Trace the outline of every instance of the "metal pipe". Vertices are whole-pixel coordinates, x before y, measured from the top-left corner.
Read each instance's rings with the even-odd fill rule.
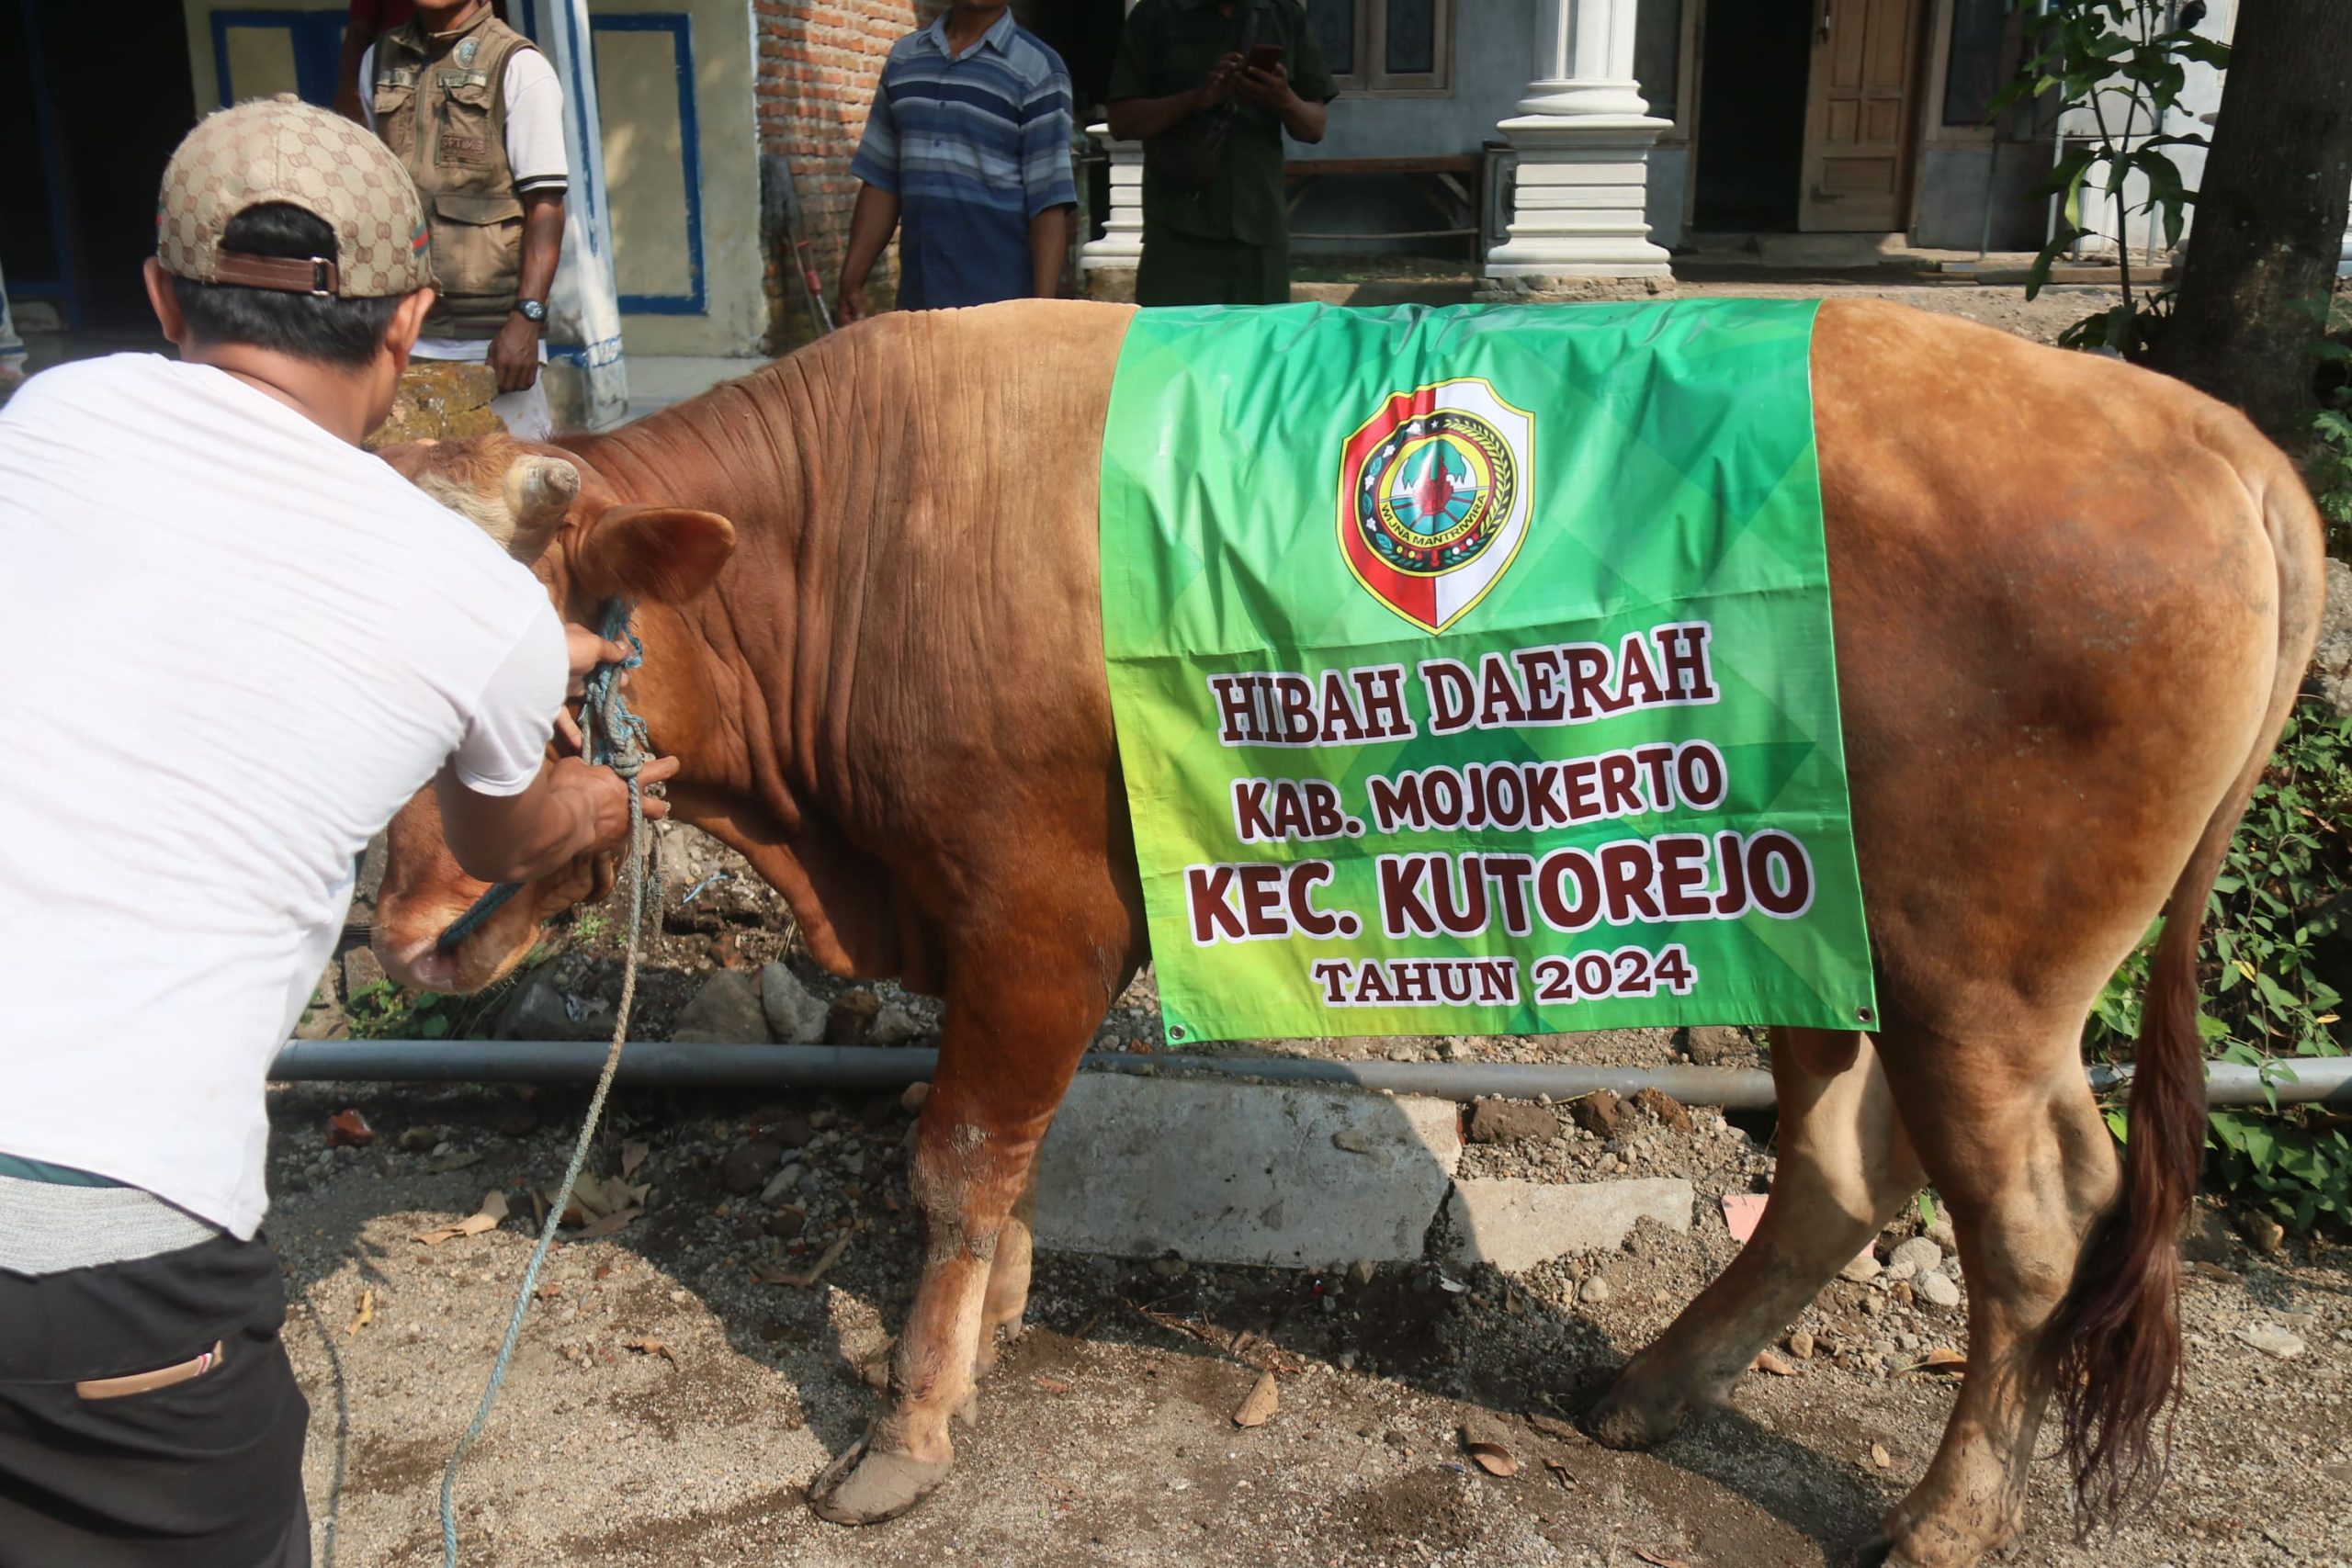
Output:
[[[1738,1110],[1768,1109],[1774,1102],[1770,1074],[1758,1069],[1669,1065],[1637,1068],[1557,1064],[1351,1062],[1303,1057],[1233,1057],[1165,1054],[1089,1053],[1080,1064],[1086,1069],[1148,1075],[1196,1073],[1281,1082],[1339,1085],[1462,1100],[1481,1097],[1572,1099],[1605,1089],[1625,1097],[1653,1087],[1685,1103]],[[270,1067],[272,1081],[504,1082],[589,1082],[598,1075],[607,1046],[600,1042],[289,1041]],[[938,1055],[933,1048],[642,1043],[627,1045],[616,1081],[638,1087],[745,1087],[880,1091],[932,1077]],[[2296,1059],[2293,1079],[2276,1084],[2278,1100],[2352,1108],[2352,1058]],[[2264,1103],[2260,1069],[2233,1063],[2208,1065],[2207,1100],[2215,1105]],[[2102,1094],[2128,1088],[2132,1068],[2099,1066],[2088,1070],[2091,1086]]]

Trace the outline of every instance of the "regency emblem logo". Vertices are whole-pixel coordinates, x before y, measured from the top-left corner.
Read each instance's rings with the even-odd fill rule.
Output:
[[[1426,632],[1442,632],[1480,602],[1498,583],[1518,553],[1528,527],[1532,416],[1503,400],[1485,379],[1455,379],[1390,395],[1381,411],[1348,438],[1341,456],[1338,528],[1340,549],[1357,581],[1392,611]]]

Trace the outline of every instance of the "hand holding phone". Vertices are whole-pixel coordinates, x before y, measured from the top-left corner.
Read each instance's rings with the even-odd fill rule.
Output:
[[[1284,52],[1283,46],[1278,43],[1256,45],[1248,52],[1247,63],[1249,70],[1272,74],[1280,69]]]

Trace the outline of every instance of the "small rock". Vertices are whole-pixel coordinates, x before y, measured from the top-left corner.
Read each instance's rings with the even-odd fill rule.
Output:
[[[882,1003],[873,991],[861,987],[845,990],[833,1000],[825,1020],[823,1036],[825,1043],[840,1046],[865,1045]]]
[[[2237,1338],[2256,1349],[2280,1359],[2293,1359],[2304,1350],[2305,1343],[2301,1337],[2276,1325],[2268,1323],[2256,1323],[2240,1326],[2234,1332]]]
[[[910,1115],[918,1114],[926,1101],[931,1089],[930,1082],[919,1080],[909,1085],[900,1097],[899,1103],[902,1110]]]
[[[2186,1221],[2181,1240],[2181,1249],[2184,1258],[2192,1263],[2225,1266],[2232,1261],[2234,1243],[2229,1225],[2218,1211],[2205,1204],[2193,1205]]]
[[[1811,1359],[1815,1355],[1816,1347],[1815,1336],[1807,1330],[1800,1329],[1790,1334],[1786,1342],[1791,1353],[1800,1359]]]
[[[797,1044],[814,1043],[823,1036],[828,1014],[827,1003],[811,993],[786,964],[773,962],[763,968],[760,977],[760,1001],[769,1033],[777,1042]]]
[[[1525,1102],[1489,1098],[1475,1100],[1469,1119],[1467,1134],[1470,1142],[1483,1144],[1501,1144],[1550,1139],[1559,1132],[1555,1117],[1547,1108]]]
[[[2283,1246],[2284,1233],[2283,1226],[2270,1215],[2248,1208],[2239,1217],[2239,1231],[2256,1250],[2267,1255],[2278,1253]]]
[[[1900,1305],[1908,1306],[1914,1303],[1916,1291],[1908,1280],[1895,1280],[1889,1292],[1892,1299]]]
[[[1722,1026],[1698,1026],[1688,1029],[1685,1046],[1689,1057],[1696,1065],[1715,1065],[1730,1057],[1746,1054],[1750,1048],[1750,1043],[1744,1031],[1735,1027]]]
[[[1882,1270],[1882,1266],[1874,1255],[1867,1253],[1857,1257],[1839,1269],[1839,1278],[1854,1282],[1865,1282],[1876,1277]]]
[[[1351,1127],[1343,1129],[1332,1134],[1331,1141],[1333,1146],[1347,1152],[1362,1154],[1371,1153],[1372,1145],[1369,1138],[1363,1131]]]
[[[1889,1257],[1889,1266],[1902,1278],[1932,1273],[1940,1268],[1943,1260],[1942,1248],[1935,1242],[1923,1236],[1907,1239],[1895,1246]],[[1907,1272],[1902,1270],[1905,1263],[1911,1266]]]
[[[1584,1280],[1577,1290],[1578,1300],[1589,1304],[1605,1304],[1613,1298],[1613,1289],[1605,1278],[1596,1274]]]
[[[412,1153],[424,1153],[431,1151],[441,1142],[441,1132],[437,1127],[419,1125],[410,1127],[401,1133],[397,1140],[400,1149]]]
[[[758,989],[747,976],[724,969],[711,976],[680,1013],[671,1038],[681,1043],[767,1044],[767,1023]]]
[[[741,1196],[762,1190],[771,1171],[775,1170],[782,1157],[781,1146],[769,1143],[750,1143],[730,1150],[720,1162],[720,1182],[725,1190],[731,1194]]]
[[[1359,1285],[1368,1285],[1375,1279],[1377,1266],[1372,1259],[1357,1259],[1351,1266],[1350,1271],[1351,1276]]]
[[[342,962],[345,983],[345,997],[353,998],[387,982],[387,976],[379,960],[370,947],[362,946],[352,949],[344,954]]]
[[[1922,1233],[1927,1239],[1933,1241],[1947,1254],[1957,1253],[1956,1232],[1948,1208],[1939,1205]]]
[[[579,1041],[609,1036],[614,1023],[610,1005],[600,998],[582,998],[569,1001],[550,978],[537,975],[519,987],[503,1010],[493,1032],[497,1039],[532,1041]]]
[[[1949,1309],[1961,1305],[1962,1293],[1959,1285],[1944,1273],[1936,1272],[1919,1275],[1914,1284],[1918,1295],[1939,1308]]]
[[[761,1201],[774,1205],[796,1186],[804,1168],[799,1165],[795,1163],[785,1166],[767,1179],[760,1193]]]
[[[1885,1310],[1884,1300],[1874,1294],[1865,1295],[1860,1303],[1860,1309],[1865,1315],[1876,1317],[1883,1314]]]
[[[1623,1114],[1623,1104],[1614,1093],[1605,1089],[1570,1101],[1570,1114],[1580,1127],[1598,1137],[1608,1138],[1615,1135]]]
[[[767,1216],[763,1223],[763,1227],[769,1235],[782,1238],[797,1236],[804,1228],[806,1222],[806,1210],[798,1205],[788,1205],[777,1209]]]
[[[1659,1089],[1653,1087],[1644,1089],[1634,1097],[1633,1105],[1679,1134],[1688,1135],[1695,1133],[1695,1125],[1687,1109]]]
[[[876,1045],[900,1045],[926,1037],[935,1032],[935,1026],[908,1005],[895,1001],[883,1003],[877,1010],[867,1033],[867,1043]]]
[[[1174,1280],[1183,1277],[1188,1271],[1189,1266],[1184,1259],[1174,1258],[1159,1258],[1152,1260],[1149,1266],[1151,1270],[1157,1277],[1166,1280]]]

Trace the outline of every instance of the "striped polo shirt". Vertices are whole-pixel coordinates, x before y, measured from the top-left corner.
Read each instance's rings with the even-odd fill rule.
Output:
[[[856,177],[900,200],[900,308],[933,310],[1030,296],[1034,288],[1027,226],[1035,214],[1076,200],[1071,164],[1071,87],[1059,55],[1018,26],[1008,10],[961,56],[950,54],[945,16],[892,46],[852,170]]]

